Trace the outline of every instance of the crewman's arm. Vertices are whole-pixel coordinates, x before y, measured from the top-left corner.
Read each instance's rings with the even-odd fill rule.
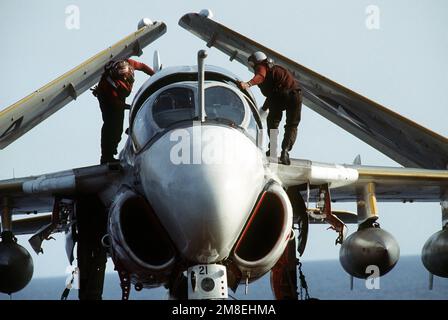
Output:
[[[132,59],[128,59],[129,64],[136,70],[142,71],[151,76],[155,74],[154,70],[144,63],[138,62]]]
[[[252,79],[247,82],[240,82],[240,88],[245,89],[243,90],[247,89],[252,86],[260,84],[264,81],[268,70],[267,71],[267,66],[263,65],[264,64],[260,64],[256,66],[255,71],[255,75]]]
[[[267,72],[267,67],[265,66],[266,65],[260,64],[256,66],[255,71],[255,76],[250,80],[248,82],[249,85],[252,86],[261,84],[265,79]]]

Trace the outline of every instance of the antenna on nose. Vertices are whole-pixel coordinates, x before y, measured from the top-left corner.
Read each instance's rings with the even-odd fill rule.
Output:
[[[204,122],[205,120],[206,115],[205,110],[205,93],[204,91],[205,73],[204,67],[205,63],[205,58],[207,57],[207,53],[206,50],[200,50],[197,57],[198,61],[198,117],[201,122]]]
[[[154,51],[153,60],[153,70],[156,72],[160,71],[162,69],[162,65],[159,52],[160,51],[156,50]]]

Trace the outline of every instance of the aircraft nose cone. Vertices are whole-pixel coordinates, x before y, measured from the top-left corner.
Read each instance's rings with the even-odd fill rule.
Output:
[[[218,261],[228,256],[244,226],[258,196],[264,185],[264,170],[261,152],[251,140],[241,132],[232,128],[210,125],[203,125],[181,129],[177,129],[167,133],[158,140],[142,155],[140,173],[142,185],[146,196],[180,252],[187,259],[201,263],[209,263]]]

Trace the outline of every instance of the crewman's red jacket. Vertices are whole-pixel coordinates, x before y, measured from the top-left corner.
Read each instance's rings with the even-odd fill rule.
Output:
[[[97,93],[102,97],[112,102],[117,100],[124,101],[127,96],[132,92],[133,82],[120,80],[115,80],[111,78],[109,74],[105,72],[102,77],[98,85]],[[142,71],[151,76],[154,74],[154,70],[145,64],[131,59],[127,59],[130,65],[136,70]]]
[[[253,86],[254,85],[258,85],[262,93],[266,97],[270,97],[273,95],[280,95],[286,91],[299,88],[298,83],[290,72],[282,67],[275,65],[270,67],[265,63],[260,63],[255,66],[255,75],[248,83]]]

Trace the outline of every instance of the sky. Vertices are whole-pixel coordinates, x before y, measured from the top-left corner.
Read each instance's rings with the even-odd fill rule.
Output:
[[[0,23],[2,76],[0,80],[0,110],[7,107],[135,30],[140,19],[146,17],[156,21],[164,21],[169,29],[164,36],[144,49],[144,53],[138,60],[151,65],[154,50],[159,50],[164,66],[195,64],[197,51],[206,47],[209,54],[206,63],[222,66],[248,81],[252,76],[248,69],[235,62],[230,62],[227,56],[215,49],[208,49],[203,42],[177,25],[179,18],[187,12],[197,12],[204,8],[212,9],[215,20],[294,60],[303,65],[403,115],[444,136],[448,136],[446,121],[448,98],[448,2],[441,0],[420,1],[410,0],[376,1],[372,0],[263,1],[163,1],[30,1],[0,1]],[[90,93],[86,93],[0,152],[0,179],[34,175],[97,164],[100,157],[100,131],[102,123],[97,101]],[[334,163],[351,163],[359,153],[365,165],[400,166],[379,152],[304,106],[297,141],[290,155],[295,158]],[[419,255],[423,245],[429,236],[441,228],[441,212],[439,204],[387,204],[379,203],[380,225],[393,234],[399,242],[402,255]],[[56,241],[48,241],[43,244],[44,255],[36,256],[27,243],[28,237],[19,237],[20,243],[30,251],[34,259],[35,277],[63,275],[68,264],[64,249],[64,235],[56,235]],[[338,259],[339,248],[334,245],[336,234],[322,226],[313,226],[310,231],[310,239],[303,260]],[[79,29],[67,28],[67,7],[75,5],[79,12]],[[356,211],[356,204],[347,203],[334,206],[339,209]],[[145,75],[137,72],[134,93],[145,80]],[[258,104],[262,105],[263,99],[258,89],[254,89]],[[372,24],[372,6],[377,18]],[[356,231],[356,226],[349,226],[350,232]],[[125,134],[119,148],[124,146]]]

